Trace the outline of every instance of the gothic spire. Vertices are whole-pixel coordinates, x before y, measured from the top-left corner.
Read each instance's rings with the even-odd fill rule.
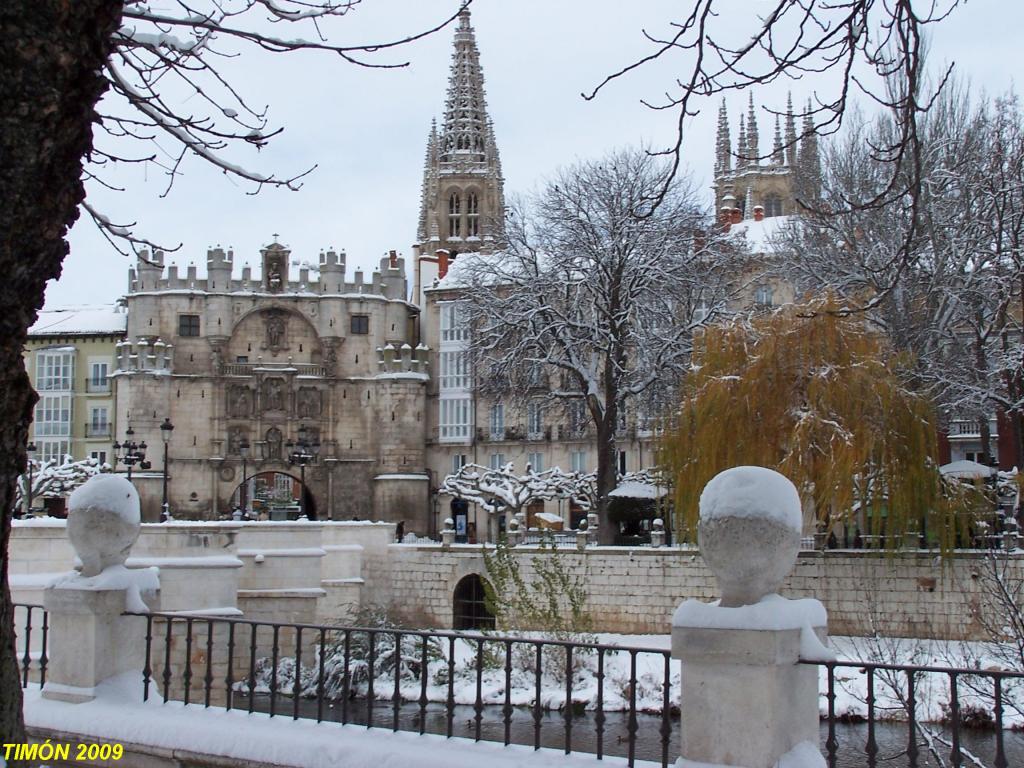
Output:
[[[441,136],[441,162],[464,160],[475,162],[485,162],[487,158],[488,119],[484,89],[484,81],[474,31],[470,24],[470,12],[464,9],[460,14],[455,36]]]
[[[795,168],[797,164],[797,136],[795,126],[795,120],[792,103],[792,94],[790,93],[787,98],[787,108],[785,125],[786,161],[786,165]]]
[[[754,104],[752,91],[749,91],[749,97],[747,123],[747,154],[749,158],[748,165],[752,167],[759,165],[759,136]]]
[[[784,155],[779,116],[776,112],[774,129],[773,150],[771,159],[772,165],[780,166],[784,164]]]
[[[718,120],[716,146],[716,161],[715,168],[717,173],[726,173],[730,171],[731,167],[731,142],[727,111],[725,98],[723,96],[718,115]]]
[[[741,112],[740,119],[738,141],[736,153],[737,155],[737,168],[739,169],[747,164],[747,133],[743,115]]]

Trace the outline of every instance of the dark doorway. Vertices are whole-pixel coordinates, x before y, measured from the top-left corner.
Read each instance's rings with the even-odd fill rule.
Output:
[[[298,478],[286,473],[275,471],[264,471],[248,476],[238,485],[232,495],[230,502],[230,511],[240,510],[246,518],[266,520],[294,520],[300,518],[302,507],[302,497],[305,496],[305,507],[307,518],[312,521],[317,519],[316,501],[308,486],[304,486]]]
[[[495,617],[487,608],[485,601],[485,588],[483,579],[478,574],[471,574],[460,580],[455,588],[453,602],[453,628],[457,630],[468,630],[495,629]]]

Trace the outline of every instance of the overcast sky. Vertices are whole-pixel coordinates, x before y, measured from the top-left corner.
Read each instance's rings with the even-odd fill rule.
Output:
[[[287,175],[318,165],[299,192],[267,188],[258,195],[193,158],[188,160],[168,197],[159,198],[167,181],[157,169],[127,166],[115,178],[127,194],[90,189],[89,199],[114,221],[139,221],[139,232],[158,242],[182,246],[169,260],[203,267],[208,246],[234,246],[236,267],[259,262],[259,250],[277,232],[296,258],[316,262],[320,251],[331,247],[347,251],[350,274],[358,265],[369,273],[390,248],[409,256],[415,236],[426,138],[432,116],[442,118],[453,32],[451,28],[379,59],[411,62],[399,70],[370,70],[346,65],[330,54],[274,55],[250,51],[228,64],[237,87],[255,104],[269,104],[272,124],[286,127],[262,152],[232,156],[260,172]],[[531,191],[555,168],[629,144],[667,145],[673,137],[675,115],[646,109],[639,99],[656,99],[668,87],[682,60],[661,62],[616,84],[588,103],[579,96],[613,70],[652,50],[641,31],[661,32],[685,4],[679,0],[475,0],[472,18],[481,55],[488,101],[506,177],[506,194]],[[1020,30],[1024,25],[1024,3],[1017,0],[970,0],[934,34],[931,56],[933,68],[951,60],[975,88],[998,94],[1013,88],[1013,73],[1020,58]],[[114,252],[86,217],[73,228],[62,278],[47,288],[47,307],[109,302],[126,292],[128,259]],[[455,0],[365,0],[358,12],[335,26],[347,42],[395,37],[425,28],[458,6]],[[709,204],[717,102],[688,124],[686,159]],[[754,92],[755,102],[783,109],[787,88],[801,101],[831,82],[807,78]],[[738,25],[753,20],[766,0],[730,0]],[[735,119],[748,98],[743,93],[728,100],[736,138]],[[772,132],[769,116],[761,117],[762,150]]]

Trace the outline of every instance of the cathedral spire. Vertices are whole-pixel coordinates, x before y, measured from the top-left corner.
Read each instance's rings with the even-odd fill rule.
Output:
[[[759,165],[759,136],[752,91],[749,91],[749,96],[747,122],[747,154],[749,158],[748,165],[752,167]]]
[[[775,120],[772,158],[771,159],[772,165],[781,166],[784,164],[784,155],[780,125],[779,113],[775,113]]]
[[[731,168],[731,142],[725,98],[723,96],[718,115],[718,120],[716,146],[716,173],[727,173]]]
[[[737,170],[741,170],[747,163],[748,152],[747,151],[747,133],[743,115],[741,112],[740,117],[737,151]]]
[[[797,163],[797,138],[795,126],[795,120],[792,103],[792,94],[787,95],[787,108],[785,125],[786,161],[786,165],[795,168]]]
[[[455,36],[443,116],[439,130],[435,123],[428,138],[420,219],[417,233],[420,244],[431,242],[430,248],[446,248],[452,258],[463,250],[488,251],[498,246],[504,213],[503,181],[500,161],[493,125],[487,113],[483,74],[474,30],[470,22],[470,11],[460,12]]]
[[[484,90],[484,80],[474,31],[470,23],[470,12],[464,9],[459,16],[459,25],[456,31],[445,106],[445,114],[441,136],[442,162],[461,160],[476,162],[485,162],[487,158],[488,120]]]

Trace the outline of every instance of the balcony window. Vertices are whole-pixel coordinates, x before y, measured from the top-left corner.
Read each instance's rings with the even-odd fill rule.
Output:
[[[460,342],[468,340],[468,331],[465,326],[459,304],[455,302],[440,303],[441,327],[441,342]]]
[[[587,455],[586,451],[573,451],[571,454],[571,464],[572,472],[583,474],[588,473],[587,459]]]
[[[494,403],[490,409],[490,436],[491,440],[500,440],[504,439],[505,424],[504,413],[504,406],[500,403]]]
[[[468,367],[465,353],[461,351],[449,351],[440,353],[440,372],[439,385],[442,390],[459,389],[468,389],[470,385],[470,378],[468,374]]]
[[[59,351],[39,351],[36,356],[36,390],[40,392],[49,391],[71,391],[72,387],[74,363],[74,352],[69,350]]]
[[[527,435],[528,439],[542,439],[544,434],[544,407],[539,403],[533,402],[528,404],[527,411]]]
[[[505,456],[503,453],[492,453],[489,457],[489,468],[493,470],[500,470],[506,465]]]
[[[94,362],[90,364],[90,374],[87,383],[87,390],[90,392],[105,392],[109,391],[109,381],[108,377],[109,363],[105,362]]]
[[[36,437],[69,437],[71,433],[71,395],[42,395],[35,408],[34,425],[34,433]]]
[[[464,440],[470,436],[471,418],[470,399],[466,398],[440,399],[439,437],[443,440]]]
[[[528,463],[533,473],[540,473],[545,471],[545,467],[544,454],[540,452],[532,452],[528,454]]]
[[[456,474],[467,464],[467,456],[464,454],[454,454],[452,457],[452,464],[451,473]]]

